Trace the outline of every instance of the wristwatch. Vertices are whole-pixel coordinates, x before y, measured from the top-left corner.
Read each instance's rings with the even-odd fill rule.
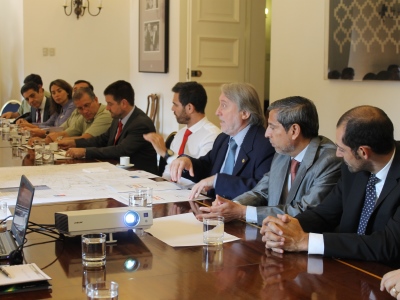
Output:
[[[165,160],[167,160],[167,159],[175,154],[174,151],[170,150],[172,149],[168,149],[167,148],[166,153],[164,157]]]

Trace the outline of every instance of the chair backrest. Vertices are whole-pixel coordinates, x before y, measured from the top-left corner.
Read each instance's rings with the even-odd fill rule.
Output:
[[[146,113],[153,122],[154,123],[158,112],[159,100],[159,98],[157,94],[150,94],[147,98],[147,106]]]
[[[165,169],[165,167],[167,163],[163,157],[160,157],[159,162],[158,170],[159,172],[158,176],[162,176],[163,173]],[[174,131],[166,138],[165,143],[167,149],[169,149],[172,142],[177,132],[175,131]]]
[[[1,109],[0,114],[1,115],[6,112],[17,112],[21,104],[22,103],[18,100],[10,100],[6,102]]]

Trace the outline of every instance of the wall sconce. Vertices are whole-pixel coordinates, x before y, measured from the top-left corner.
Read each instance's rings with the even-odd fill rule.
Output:
[[[265,17],[267,18],[268,17],[269,9],[267,8],[265,8]]]
[[[64,8],[65,15],[69,16],[72,14],[72,10],[73,11],[77,17],[78,20],[80,18],[79,17],[84,15],[85,13],[86,7],[88,12],[91,16],[96,16],[100,14],[102,7],[102,0],[99,1],[98,12],[97,14],[92,14],[90,11],[90,1],[94,1],[92,0],[70,0],[70,4],[68,6],[67,4],[68,0],[65,0],[65,2],[63,6]],[[70,10],[68,14],[67,12],[67,7],[70,6]]]

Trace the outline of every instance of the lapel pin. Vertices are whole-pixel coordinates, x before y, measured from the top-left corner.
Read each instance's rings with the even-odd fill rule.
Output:
[[[242,163],[245,163],[245,159],[242,159]]]

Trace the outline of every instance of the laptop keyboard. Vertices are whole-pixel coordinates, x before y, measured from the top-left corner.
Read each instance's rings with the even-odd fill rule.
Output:
[[[12,247],[10,245],[10,241],[12,245],[13,243],[12,238],[10,232],[5,232],[0,234],[0,255],[4,255],[8,254],[12,251]]]

